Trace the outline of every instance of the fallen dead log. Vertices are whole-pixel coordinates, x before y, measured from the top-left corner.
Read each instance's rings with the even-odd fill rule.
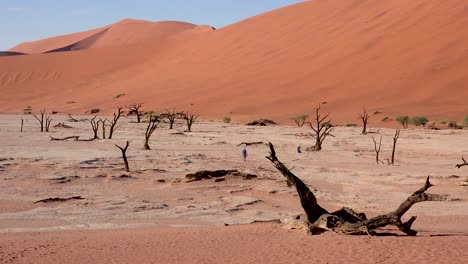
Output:
[[[94,141],[95,139],[96,138],[86,139],[79,139],[79,136],[72,136],[61,138],[55,138],[51,136],[49,136],[51,139],[51,141],[61,141],[72,140],[76,141],[87,142]]]
[[[59,202],[63,202],[71,200],[81,200],[86,199],[80,196],[72,196],[74,197],[62,198],[48,198],[36,201],[34,204],[41,203]]]
[[[462,159],[463,163],[459,164],[456,165],[457,168],[461,168],[463,166],[468,166],[468,162],[465,160],[463,156],[462,155]]]
[[[217,178],[228,176],[242,177],[242,179],[247,180],[249,180],[257,177],[256,175],[245,173],[243,173],[237,170],[216,170],[212,171],[206,170],[202,170],[195,173],[186,175],[187,182],[200,181],[204,179],[208,179]]]
[[[54,128],[64,128],[69,129],[73,127],[67,125],[63,122],[59,122],[58,124],[54,125]]]
[[[72,136],[61,138],[55,138],[51,136],[50,135],[51,141],[64,141],[73,139],[73,140],[77,141],[79,140],[79,136]]]
[[[401,231],[410,236],[415,236],[418,232],[410,228],[416,219],[416,216],[412,216],[408,221],[403,222],[401,218],[415,203],[426,201],[446,201],[449,195],[431,194],[425,192],[432,186],[429,180],[429,175],[427,178],[424,186],[415,192],[410,196],[394,211],[368,219],[365,214],[356,212],[349,208],[343,208],[335,212],[330,213],[319,205],[315,196],[312,191],[277,158],[274,147],[270,142],[270,155],[267,157],[281,173],[285,177],[296,187],[303,208],[307,216],[307,229],[310,234],[319,234],[326,231],[330,231],[341,234],[354,235],[373,235],[377,234],[375,229],[389,225],[396,225]]]
[[[237,146],[246,145],[244,146],[256,145],[265,144],[265,143],[261,141],[259,142],[243,142],[237,145]]]

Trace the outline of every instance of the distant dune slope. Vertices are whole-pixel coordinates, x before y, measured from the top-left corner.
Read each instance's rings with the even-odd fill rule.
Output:
[[[297,114],[310,112],[316,103],[326,101],[335,122],[349,121],[356,122],[356,114],[364,106],[372,111],[380,111],[389,116],[404,114],[457,119],[468,114],[468,5],[465,0],[391,0],[385,1],[363,0],[318,0],[304,2],[269,12],[214,31],[188,25],[188,29],[164,38],[156,37],[136,46],[132,39],[140,39],[139,22],[122,22],[111,35],[112,27],[91,45],[102,48],[62,53],[7,57],[0,58],[0,88],[2,92],[0,111],[7,112],[18,111],[28,104],[34,107],[48,106],[61,111],[81,112],[92,107],[102,108],[109,113],[115,106],[142,101],[147,108],[177,107],[194,109],[206,117],[214,118],[229,116],[242,120],[258,117],[269,117],[284,121]],[[130,45],[112,46],[121,39]],[[117,93],[126,93],[122,98],[111,99]],[[69,100],[77,101],[72,106],[64,103]]]
[[[48,38],[36,41],[22,43],[8,50],[11,51],[25,53],[30,54],[43,53],[52,50],[61,48],[72,44],[89,37],[102,31],[106,29],[106,27],[102,27],[96,29],[60,36]]]
[[[14,47],[9,51],[13,51],[31,54],[38,53],[71,51],[78,50],[82,50],[92,48],[97,48],[121,46],[143,43],[149,40],[161,39],[181,32],[185,30],[192,29],[197,26],[189,23],[173,21],[152,22],[141,20],[129,19],[125,19],[114,24],[108,26],[82,32],[61,36],[53,37],[33,42],[25,42]]]

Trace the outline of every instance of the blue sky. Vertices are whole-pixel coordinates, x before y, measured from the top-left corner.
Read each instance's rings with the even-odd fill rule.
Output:
[[[142,19],[151,21],[172,20],[184,21],[196,24],[205,24],[219,28],[267,11],[299,2],[303,0],[130,0],[77,0],[73,1],[53,0],[0,0],[0,50],[6,50],[21,42],[38,40],[43,38],[77,32],[102,26],[116,22],[124,18]]]

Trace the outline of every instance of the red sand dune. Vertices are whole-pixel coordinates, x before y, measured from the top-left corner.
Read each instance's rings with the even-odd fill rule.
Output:
[[[100,28],[94,29],[82,32],[75,33],[61,36],[48,38],[37,41],[32,42],[28,42],[22,43],[10,49],[9,51],[25,53],[30,54],[39,53],[43,53],[52,50],[67,46],[79,41],[87,38],[102,31],[106,30],[106,27],[102,27]]]
[[[304,2],[269,12],[214,31],[195,28],[189,24],[177,24],[151,36],[150,31],[157,25],[145,22],[126,21],[115,24],[92,44],[94,48],[79,51],[4,57],[0,57],[0,112],[18,112],[28,105],[36,109],[45,107],[60,111],[81,113],[91,108],[101,108],[108,114],[118,105],[141,102],[149,109],[158,109],[166,107],[191,108],[206,118],[219,118],[229,116],[239,120],[263,117],[284,121],[297,114],[311,111],[317,102],[327,101],[334,122],[356,121],[356,113],[365,105],[370,112],[377,110],[390,117],[398,114],[425,115],[431,118],[459,119],[468,113],[468,3],[464,0],[391,0],[385,1],[363,0],[319,0]],[[64,47],[80,40],[66,41],[59,37],[56,43],[49,43],[48,47]],[[118,99],[112,97],[121,93],[126,94]],[[76,104],[65,104],[75,100]],[[90,34],[80,36],[81,40]]]

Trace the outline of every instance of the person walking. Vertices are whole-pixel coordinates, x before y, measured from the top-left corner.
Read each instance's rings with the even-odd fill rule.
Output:
[[[297,147],[297,153],[300,153],[298,154],[302,153],[301,148],[301,147],[299,144]]]
[[[247,156],[247,152],[246,148],[243,148],[242,153],[243,159],[245,163]]]

